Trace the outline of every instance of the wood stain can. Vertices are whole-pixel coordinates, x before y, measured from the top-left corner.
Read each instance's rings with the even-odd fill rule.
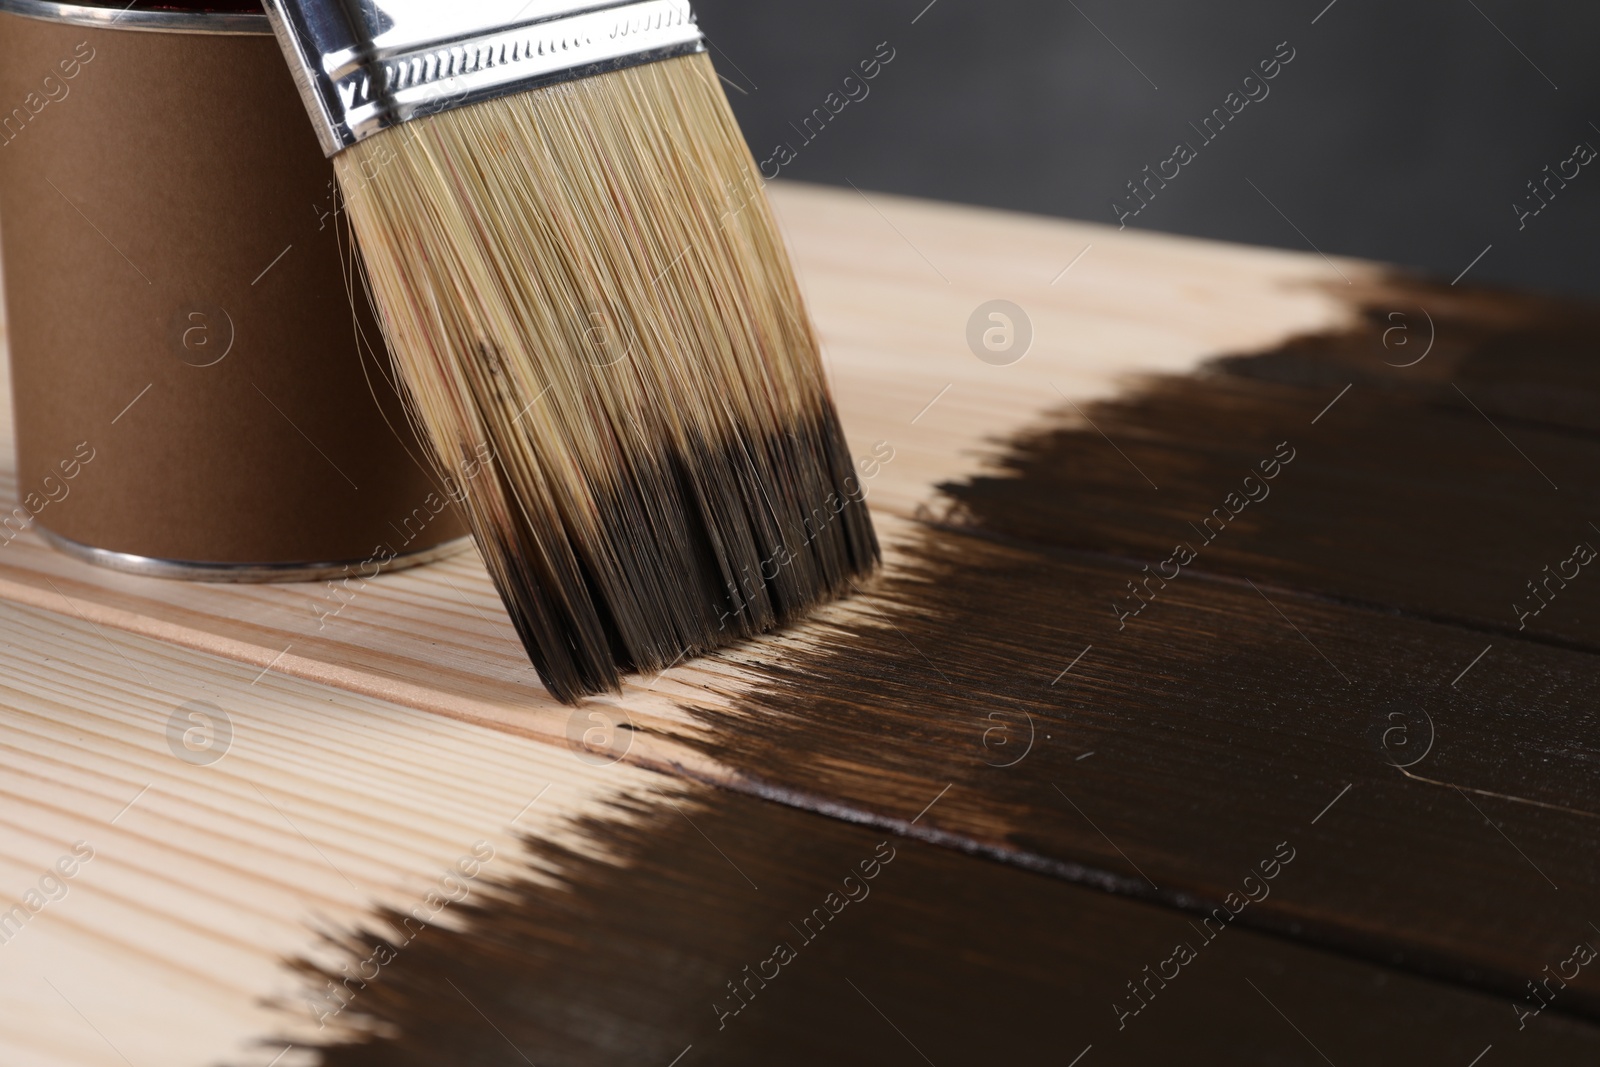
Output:
[[[0,517],[0,551],[30,526],[57,548],[99,564],[157,576],[226,581],[307,580],[426,562],[469,544],[454,504],[461,490],[440,478],[412,431],[379,332],[357,280],[328,162],[317,142],[278,44],[256,3],[92,5],[0,0],[0,230],[17,449],[16,505]]]

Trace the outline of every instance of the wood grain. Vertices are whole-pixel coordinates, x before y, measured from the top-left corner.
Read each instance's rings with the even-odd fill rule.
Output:
[[[479,879],[510,863],[529,884],[555,885],[555,874],[516,862],[522,832],[593,858],[608,853],[610,841],[588,834],[583,821],[604,814],[621,823],[639,796],[678,794],[676,781],[628,766],[589,763],[564,750],[32,609],[0,604],[0,886],[0,1062],[44,1065],[268,1063],[286,1046],[257,1044],[278,1033],[304,1041],[318,1032],[299,1008],[307,989],[284,966],[299,956],[333,960],[317,933],[357,923],[379,905],[454,921],[451,909],[426,906],[431,894],[460,894],[443,879],[462,857],[493,850]],[[201,726],[199,756],[222,753],[214,763],[194,764],[175,756],[173,733],[202,724],[184,711],[194,701],[229,720],[232,738]],[[80,841],[92,856],[64,880],[54,865]],[[48,877],[39,910],[25,896]],[[281,1065],[310,1062],[295,1051]],[[461,883],[481,897],[482,881]],[[276,998],[297,1010],[274,1009]]]
[[[870,459],[875,441],[890,441],[897,457],[867,484],[876,512],[907,515],[934,495],[938,481],[977,472],[999,441],[1061,403],[1058,387],[1080,402],[1112,394],[1130,373],[1187,369],[1216,352],[1256,347],[1348,319],[1350,312],[1317,286],[1330,273],[1320,259],[999,213],[779,184],[771,192],[821,333],[842,417],[857,457]],[[469,555],[434,567],[384,576],[350,595],[316,585],[218,587],[133,578],[77,564],[25,533],[0,548],[0,597],[52,611],[64,611],[61,593],[98,625],[114,627],[319,681],[359,693],[531,735],[562,739],[569,710],[551,701],[538,684],[478,561]],[[966,321],[977,306],[1001,291],[1026,304],[1037,334],[1032,353],[1015,367],[994,368],[975,360],[965,341]],[[659,693],[698,693],[707,681],[727,681],[730,668],[706,660],[632,683],[622,704],[643,724],[692,731],[694,723]],[[6,434],[0,436],[0,479],[15,468]],[[1093,249],[1053,286],[1063,267],[1091,244]],[[109,412],[104,447],[118,448]],[[0,496],[14,497],[15,483],[0,481]],[[943,265],[936,274],[916,249]],[[1153,301],[1164,309],[1158,321],[1148,313]],[[916,417],[948,385],[937,406]],[[677,749],[663,758],[693,758]]]
[[[674,809],[661,804],[624,825],[597,821],[591,832],[614,842],[627,861],[619,868],[535,845],[531,854],[564,871],[571,891],[555,893],[520,885],[465,911],[462,928],[424,932],[356,996],[353,1007],[371,1013],[368,1035],[325,1049],[328,1067],[469,1062],[475,1065],[716,1064],[1147,1064],[1359,1064],[1469,1063],[1491,1045],[1499,1062],[1582,1063],[1600,1053],[1600,1029],[1550,1014],[1521,1029],[1502,1000],[1345,959],[1230,926],[1205,930],[1178,913],[727,791],[708,789]],[[1258,859],[1273,859],[1277,876],[1264,883],[1291,891],[1306,850],[1272,843]],[[353,936],[350,955],[370,958],[384,945],[380,938]]]
[[[0,547],[5,714],[0,892],[19,897],[78,839],[98,849],[78,880],[0,951],[7,1054],[27,1063],[267,1063],[307,1019],[260,1003],[305,993],[289,962],[350,963],[316,933],[383,928],[382,909],[407,910],[479,838],[512,856],[517,828],[533,834],[525,866],[494,871],[525,908],[511,930],[530,953],[518,1022],[570,1063],[602,1060],[592,1047],[675,1056],[711,1012],[688,998],[848,853],[895,833],[917,877],[884,897],[895,924],[861,923],[794,998],[708,1057],[912,1055],[837,987],[841,970],[885,980],[879,1006],[953,1059],[980,1058],[1008,1010],[1114,1026],[1110,1001],[1172,931],[1191,928],[1285,839],[1298,859],[1204,959],[1216,973],[1153,1005],[1138,1038],[1050,1045],[1046,1026],[1016,1027],[1011,1052],[1213,1062],[1317,1062],[1235,978],[1251,978],[1340,1062],[1413,1062],[1522,1041],[1511,999],[1584,937],[1595,880],[1591,604],[1576,583],[1523,634],[1499,616],[1502,587],[1566,542],[1593,480],[1587,320],[1576,310],[1489,294],[1445,294],[1342,260],[1347,287],[1322,259],[803,186],[772,190],[822,335],[845,425],[889,549],[881,582],[802,627],[667,671],[574,713],[543,693],[474,554],[334,593],[325,586],[203,587],[115,575],[64,559],[26,533]],[[1286,436],[1301,451],[1273,488],[1124,630],[1108,604]],[[500,937],[489,911],[476,938],[434,933],[370,999],[403,1023],[452,965]],[[1585,973],[1533,1025],[1528,1062],[1591,1062],[1591,1030],[1563,1015],[1597,1012],[1600,987]],[[224,707],[240,729],[226,759],[199,769],[174,757],[164,733],[173,710],[196,698]],[[997,296],[1024,306],[1036,337],[1021,363],[992,367],[967,348],[968,317]],[[783,890],[778,905],[722,897],[674,802]],[[1390,309],[1438,315],[1437,349],[1412,369],[1383,342]],[[597,990],[610,967],[647,951],[633,1031]],[[1490,420],[1563,486],[1551,492]],[[621,917],[622,904],[666,887],[672,895]],[[573,750],[597,726],[616,751]],[[550,781],[555,787],[508,830],[512,815]],[[393,1041],[337,1055],[402,1055]],[[434,999],[443,1036],[460,1022]],[[576,968],[599,984],[558,986]],[[1196,375],[1207,358],[1243,356]]]
[[[1336,336],[1307,336],[1268,355],[1236,357],[1214,372],[1131,393],[1095,408],[1095,425],[1121,448],[1075,448],[1072,464],[1058,461],[1066,443],[1036,434],[1003,461],[1004,475],[1023,478],[1060,508],[1009,509],[1003,535],[1150,562],[1166,559],[1177,539],[1205,545],[1203,569],[1291,586],[1347,602],[1575,648],[1596,649],[1600,585],[1573,563],[1564,580],[1557,571],[1579,543],[1600,544],[1591,503],[1600,493],[1600,439],[1582,421],[1600,398],[1600,375],[1586,349],[1600,336],[1600,317],[1531,300],[1515,322],[1504,295],[1485,297],[1497,316],[1450,307],[1462,298],[1412,283],[1373,296],[1367,324]],[[1208,483],[1204,472],[1234,469],[1243,477],[1285,437],[1305,453],[1292,472],[1270,486],[1272,501],[1250,509],[1210,544],[1197,529],[1235,486]],[[1427,328],[1416,307],[1434,307],[1435,352],[1415,367],[1388,366],[1403,350],[1385,350],[1386,307],[1407,306],[1425,345]],[[1129,493],[1131,463],[1164,487],[1161,493]],[[1000,484],[984,478],[957,495],[968,504]],[[1086,446],[1099,438],[1067,430]]]
[[[1039,870],[1205,914],[1225,900],[1266,842],[1305,834],[1306,877],[1242,917],[1241,922],[1515,996],[1590,928],[1587,902],[1600,880],[1591,843],[1600,827],[1591,617],[1599,585],[1573,580],[1525,634],[1493,613],[1535,554],[1566,558],[1584,535],[1576,508],[1595,493],[1593,441],[1571,426],[1519,424],[1515,431],[1568,488],[1560,494],[1475,411],[1438,403],[1429,385],[1326,389],[1327,366],[1383,357],[1376,327],[1295,340],[1276,353],[1230,360],[1226,370],[1148,380],[1112,400],[1061,412],[1057,426],[1024,436],[991,474],[942,486],[949,500],[906,536],[901,563],[850,618],[813,634],[808,647],[759,665],[765,680],[733,714],[708,708],[710,751],[772,796],[900,829],[917,797],[950,785],[949,796],[917,832]],[[1493,334],[1482,351],[1458,322],[1440,337],[1477,366],[1471,386],[1517,355]],[[1600,1014],[1600,975],[1581,973],[1557,997],[1561,1010]],[[1586,381],[1575,358],[1563,378]]]

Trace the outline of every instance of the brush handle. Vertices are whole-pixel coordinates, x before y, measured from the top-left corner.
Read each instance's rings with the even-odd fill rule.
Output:
[[[264,0],[267,13],[286,56],[325,152],[330,156],[370,136],[411,119],[542,86],[706,49],[688,0],[641,0],[597,6],[595,0],[482,0],[446,5],[437,0]]]

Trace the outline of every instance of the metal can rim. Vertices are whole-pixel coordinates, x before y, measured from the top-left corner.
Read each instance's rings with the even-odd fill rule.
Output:
[[[230,35],[271,35],[272,29],[264,11],[256,13],[201,11],[143,10],[41,0],[0,0],[0,12],[61,23],[111,30]]]
[[[35,523],[33,528],[50,547],[82,561],[113,570],[148,577],[217,583],[253,584],[316,581],[347,577],[370,566],[384,574],[442,560],[467,550],[474,543],[470,535],[401,553],[380,563],[376,559],[311,562],[288,561],[260,563],[205,562],[160,559],[101,548],[74,541]]]

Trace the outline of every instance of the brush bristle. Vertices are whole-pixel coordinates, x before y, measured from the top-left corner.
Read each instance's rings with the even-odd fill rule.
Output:
[[[661,671],[683,658],[787,622],[876,566],[878,546],[824,379],[817,344],[753,162],[708,59],[700,55],[661,61],[450,111],[390,129],[335,156],[338,177],[388,343],[417,421],[443,472],[465,491],[465,507],[489,570],[545,686],[562,701],[619,688],[623,671]]]

